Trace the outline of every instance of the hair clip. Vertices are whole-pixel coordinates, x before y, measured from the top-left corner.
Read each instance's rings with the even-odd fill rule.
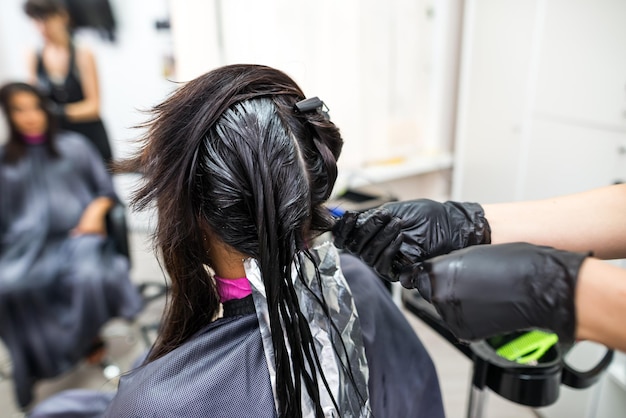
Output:
[[[322,114],[325,118],[329,120],[330,118],[328,113],[329,109],[322,100],[316,96],[314,97],[308,98],[300,101],[294,104],[294,109],[296,113],[307,113],[313,111]]]

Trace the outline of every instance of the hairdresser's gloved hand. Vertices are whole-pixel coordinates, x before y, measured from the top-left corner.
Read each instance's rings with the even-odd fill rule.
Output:
[[[490,243],[490,229],[482,207],[476,203],[447,202],[442,203],[427,199],[418,199],[410,201],[388,203],[377,208],[362,213],[348,212],[338,221],[333,230],[335,238],[335,245],[356,255],[372,267],[383,277],[391,281],[397,281],[401,269],[431,257],[444,254],[472,245]]]
[[[563,342],[570,343],[574,341],[576,327],[575,292],[579,270],[586,256],[551,248],[522,243],[505,244],[471,247],[433,258],[405,271],[401,276],[402,285],[408,288],[417,288],[422,296],[433,304],[452,332],[461,340],[475,340],[528,328],[543,328],[555,332]]]

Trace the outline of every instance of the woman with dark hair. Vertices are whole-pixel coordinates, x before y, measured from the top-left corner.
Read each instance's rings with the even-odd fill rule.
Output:
[[[437,376],[429,356],[377,277],[353,256],[339,256],[334,246],[321,235],[334,224],[323,204],[330,195],[337,175],[336,162],[343,144],[338,130],[322,110],[323,102],[316,98],[306,99],[299,87],[285,74],[267,66],[235,65],[218,68],[184,85],[154,110],[141,151],[136,157],[119,165],[122,170],[142,171],[146,181],[133,197],[138,209],[155,203],[159,215],[154,239],[172,283],[161,332],[144,365],[124,376],[107,416],[248,416],[443,417]]]
[[[39,379],[56,376],[72,367],[80,359],[93,351],[101,326],[114,316],[133,317],[141,307],[140,297],[128,278],[128,260],[114,251],[111,241],[106,238],[105,216],[116,200],[110,176],[92,146],[77,133],[57,134],[54,125],[55,119],[46,106],[44,96],[30,84],[11,83],[0,88],[0,104],[7,118],[10,131],[8,142],[0,149],[0,335],[10,352],[18,404],[24,408],[32,401],[32,386]]]
[[[60,128],[80,133],[91,141],[97,149],[107,165],[111,162],[112,155],[108,138],[104,125],[100,118],[100,98],[97,69],[93,54],[89,48],[75,45],[71,33],[71,17],[65,4],[60,0],[27,0],[24,6],[24,11],[35,23],[43,39],[43,47],[38,51],[33,51],[28,58],[29,81],[42,89],[55,106],[53,110],[60,122]]]

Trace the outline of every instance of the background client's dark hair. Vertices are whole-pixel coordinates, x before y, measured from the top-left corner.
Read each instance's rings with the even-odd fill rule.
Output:
[[[19,93],[29,93],[33,95],[38,99],[40,107],[44,111],[47,121],[47,128],[45,133],[46,139],[45,146],[49,154],[53,156],[58,156],[58,152],[55,145],[55,138],[57,121],[51,110],[50,102],[39,89],[29,84],[18,82],[12,82],[0,87],[0,105],[6,117],[9,127],[9,137],[5,149],[4,160],[9,163],[14,163],[20,160],[25,154],[27,145],[22,138],[22,133],[19,132],[11,116],[12,111],[11,106],[11,101],[14,96]]]

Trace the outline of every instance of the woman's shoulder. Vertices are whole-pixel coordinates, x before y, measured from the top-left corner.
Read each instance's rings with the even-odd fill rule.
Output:
[[[367,265],[357,257],[351,254],[344,252],[340,252],[340,263],[342,272],[351,287],[354,286],[362,286],[372,282],[379,284],[382,288],[382,279]],[[373,294],[376,294],[377,290],[369,288],[374,291]]]
[[[203,370],[220,364],[219,358],[210,362],[206,361],[214,351],[227,351],[236,352],[246,345],[252,345],[257,342],[255,337],[258,333],[260,343],[260,336],[256,314],[236,317],[221,318],[208,325],[180,346],[161,357],[138,368],[135,372],[140,375],[146,373],[150,376],[154,373],[175,377],[178,373],[172,366],[177,365],[189,369],[194,369],[199,362]]]
[[[80,64],[89,63],[93,63],[95,56],[91,47],[83,43],[78,43],[74,45],[74,53],[76,58],[76,62]]]
[[[215,321],[182,345],[164,356],[140,367],[122,378],[117,395],[109,412],[114,417],[118,411],[140,410],[149,415],[165,409],[190,416],[209,416],[224,412],[225,406],[231,413],[227,416],[242,416],[251,408],[261,408],[258,414],[253,414],[248,416],[271,416],[266,413],[274,407],[269,375],[256,315],[252,314],[238,317],[225,318]],[[251,389],[255,394],[254,399],[240,398],[236,394],[248,393]],[[172,395],[178,400],[174,405],[171,400]],[[262,409],[259,399],[264,400]]]
[[[342,273],[346,280],[351,291],[356,306],[362,321],[362,326],[367,327],[370,322],[375,321],[378,317],[388,315],[392,311],[397,311],[397,308],[392,300],[390,292],[383,284],[383,279],[376,274],[371,268],[358,258],[351,254],[345,253],[340,253],[340,264]]]

